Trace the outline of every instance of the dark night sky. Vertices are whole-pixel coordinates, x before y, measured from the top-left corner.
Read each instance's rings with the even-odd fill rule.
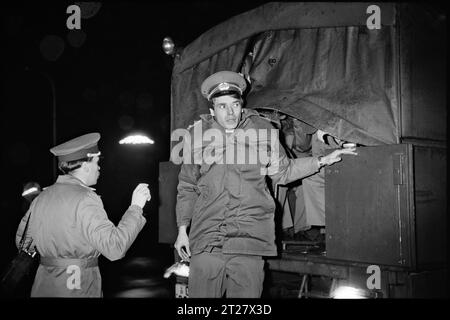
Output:
[[[253,9],[264,1],[232,2],[189,1],[189,2],[124,3],[120,2],[103,3],[96,15],[81,21],[81,30],[85,37],[84,43],[77,34],[70,34],[66,26],[66,9],[72,2],[53,2],[2,6],[3,53],[2,68],[3,99],[1,115],[3,190],[0,203],[3,230],[0,241],[2,252],[13,253],[13,241],[16,227],[22,215],[20,194],[25,183],[32,180],[46,186],[53,184],[52,157],[49,150],[52,146],[52,98],[51,81],[56,85],[56,144],[89,132],[101,132],[100,146],[105,158],[101,164],[102,175],[96,187],[111,220],[117,223],[130,202],[132,191],[138,182],[148,182],[155,201],[146,207],[151,219],[130,251],[137,250],[157,241],[157,216],[158,162],[169,160],[170,118],[170,83],[172,60],[161,49],[162,39],[169,35],[181,46],[185,46],[213,26],[237,14]],[[156,141],[153,146],[127,147],[117,144],[119,140],[128,134],[137,131],[144,132]],[[58,37],[60,47],[53,45],[45,46],[45,36]]]

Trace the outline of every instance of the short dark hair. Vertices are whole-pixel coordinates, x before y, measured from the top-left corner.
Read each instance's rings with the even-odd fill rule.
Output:
[[[58,164],[58,167],[61,172],[65,174],[67,174],[81,167],[83,162],[90,162],[95,158],[93,157],[86,157],[86,158],[70,161],[63,161]]]
[[[243,105],[244,101],[241,95],[238,93],[234,91],[231,92],[220,92],[219,94],[212,96],[210,100],[212,105],[214,105],[214,103],[213,99],[222,96],[226,96],[224,95],[230,96],[236,99],[239,99]]]

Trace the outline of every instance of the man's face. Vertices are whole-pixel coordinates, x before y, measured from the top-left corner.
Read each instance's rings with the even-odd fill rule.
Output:
[[[90,162],[86,162],[85,164],[88,171],[88,174],[87,185],[90,186],[97,184],[97,181],[100,175],[99,157],[95,156]]]
[[[214,115],[216,120],[223,128],[228,129],[235,129],[239,123],[241,117],[242,103],[240,99],[227,95],[217,97],[212,100],[214,108]]]

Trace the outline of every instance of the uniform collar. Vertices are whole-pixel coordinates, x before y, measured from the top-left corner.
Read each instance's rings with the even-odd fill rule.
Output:
[[[67,184],[79,185],[89,189],[93,191],[95,191],[95,188],[92,188],[83,183],[81,180],[69,174],[65,174],[67,175],[59,175],[57,179],[56,183]]]

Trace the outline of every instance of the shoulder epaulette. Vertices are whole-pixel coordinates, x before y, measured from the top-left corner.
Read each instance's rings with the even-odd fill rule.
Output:
[[[202,119],[198,119],[200,120],[194,121],[194,123],[188,126],[187,129],[188,130],[189,130],[202,121]]]

